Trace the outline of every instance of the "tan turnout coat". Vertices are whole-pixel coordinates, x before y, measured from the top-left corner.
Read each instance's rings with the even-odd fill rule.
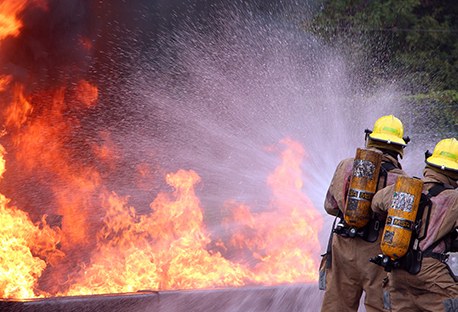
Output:
[[[327,254],[323,258],[320,267],[320,275],[324,281],[320,281],[320,286],[325,289],[321,312],[344,312],[357,311],[363,290],[366,294],[364,304],[368,312],[381,311],[390,311],[384,308],[382,282],[386,275],[384,268],[368,261],[369,259],[381,254],[380,243],[383,228],[379,231],[378,240],[372,243],[365,241],[359,237],[351,238],[345,238],[333,233],[332,244],[332,255],[331,268],[326,268]],[[324,206],[328,214],[336,216],[339,210],[343,213],[354,161],[354,158],[349,158],[340,162],[336,169],[328,190]],[[398,167],[388,172],[386,186],[395,183],[397,175],[407,175],[402,169],[398,161],[389,155],[384,154],[381,162],[391,162]],[[382,177],[379,182],[379,188],[386,184]],[[379,217],[384,220],[385,215]]]
[[[392,270],[388,275],[388,282],[385,287],[389,293],[392,312],[401,311],[405,312],[424,311],[448,311],[458,311],[458,285],[454,280],[446,264],[435,258],[427,257],[422,259],[422,266],[419,274],[413,275],[401,269]],[[420,242],[420,249],[424,251],[440,239],[446,237],[432,251],[440,253],[446,251],[446,241],[448,241],[448,234],[458,227],[458,191],[453,189],[446,189],[438,195],[431,198],[432,204],[430,219],[426,238]],[[372,201],[372,209],[377,212],[384,213],[390,208],[393,191],[393,185],[376,193]],[[437,184],[429,182],[440,182],[450,184],[456,187],[456,183],[444,175],[425,167],[424,174],[424,184],[423,193],[427,193],[429,189]],[[426,208],[422,220],[426,220],[427,209]],[[424,221],[420,233],[424,232],[425,226]]]

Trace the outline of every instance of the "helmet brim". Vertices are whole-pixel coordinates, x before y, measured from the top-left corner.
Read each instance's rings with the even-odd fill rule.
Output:
[[[432,166],[440,168],[444,170],[448,170],[456,172],[458,172],[458,164],[457,162],[442,158],[441,157],[431,156],[425,160],[426,163]]]
[[[407,146],[406,142],[402,139],[392,135],[377,133],[375,134],[373,133],[368,136],[371,138],[371,139],[384,142],[390,144],[397,144],[403,146]]]

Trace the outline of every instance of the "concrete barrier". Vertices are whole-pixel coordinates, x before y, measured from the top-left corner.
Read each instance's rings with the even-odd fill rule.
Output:
[[[0,300],[0,311],[28,312],[32,311],[36,312],[41,311],[50,312],[65,311],[116,312],[120,311],[133,312],[199,312],[203,311],[220,312],[265,312],[269,311],[282,312],[308,311],[313,312],[319,311],[323,294],[316,284],[306,284],[304,285],[290,285],[270,287],[249,287],[226,289],[193,290],[187,291],[148,291],[133,293],[67,297],[58,297],[24,300],[4,299]]]

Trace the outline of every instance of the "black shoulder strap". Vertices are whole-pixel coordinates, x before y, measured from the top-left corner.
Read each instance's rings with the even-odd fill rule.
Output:
[[[383,188],[386,187],[387,181],[387,176],[388,172],[396,168],[398,168],[394,163],[390,162],[384,162],[386,161],[382,162],[379,175],[379,181],[382,176],[384,178],[383,183]]]
[[[427,183],[435,183],[436,185],[430,188],[427,195],[429,199],[430,198],[439,195],[441,192],[447,189],[454,189],[454,187],[448,184],[439,182],[424,182]]]
[[[431,196],[425,195],[427,194],[422,193],[416,217],[415,225],[416,227],[416,231],[413,236],[412,243],[415,239],[418,248],[418,242],[424,239],[426,236],[427,231],[429,223],[430,215],[432,204],[431,199],[430,201]],[[425,228],[422,236],[421,237],[419,236],[421,227],[422,220],[424,213],[424,211],[427,206],[428,208],[428,212],[426,217]],[[415,238],[416,235],[416,240]]]
[[[381,165],[382,168],[387,172],[392,170],[399,167],[394,164],[395,163],[389,162],[383,162]]]

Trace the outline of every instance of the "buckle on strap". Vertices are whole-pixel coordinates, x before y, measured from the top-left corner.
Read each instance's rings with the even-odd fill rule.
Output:
[[[440,253],[441,257],[440,261],[445,263],[446,262],[447,262],[449,258],[449,254],[447,253],[441,253],[441,255]]]
[[[345,226],[347,225],[342,222],[339,222],[336,227],[333,231],[333,232],[338,234],[343,237],[347,237],[354,238],[357,234],[357,230],[355,227],[351,227]]]

